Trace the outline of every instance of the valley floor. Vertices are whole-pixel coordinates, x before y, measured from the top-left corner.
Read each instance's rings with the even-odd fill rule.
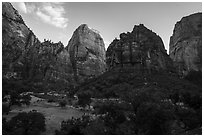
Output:
[[[61,125],[61,122],[64,120],[71,119],[72,117],[77,118],[82,116],[85,112],[71,107],[69,106],[67,106],[63,108],[59,107],[57,103],[48,103],[47,100],[46,100],[32,96],[31,102],[30,106],[20,106],[22,107],[14,106],[11,109],[11,110],[8,115],[2,115],[8,120],[9,120],[20,112],[28,112],[32,110],[36,110],[36,111],[41,113],[45,116],[46,120],[46,131],[41,134],[48,135],[53,135],[55,134],[55,130],[59,130]]]

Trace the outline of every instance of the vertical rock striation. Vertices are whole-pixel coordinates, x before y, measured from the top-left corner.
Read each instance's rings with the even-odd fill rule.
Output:
[[[134,66],[136,71],[141,71],[145,70],[145,69],[149,71],[154,70],[166,70],[171,68],[172,64],[171,60],[167,54],[163,43],[161,38],[155,33],[148,29],[142,24],[138,25],[135,25],[132,32],[122,33],[120,35],[120,39],[115,39],[110,45],[107,50],[106,54],[107,60],[107,64],[109,69],[119,66],[123,67],[128,66]]]
[[[174,29],[173,34],[170,39],[169,50],[169,52],[170,56],[174,63],[180,75],[186,75],[191,71],[202,71],[202,13],[196,13],[182,18],[181,20],[177,22]]]
[[[7,79],[14,78],[17,80],[23,80],[37,82],[47,81],[48,82],[56,82],[58,81],[62,83],[68,83],[73,81],[72,69],[69,54],[67,50],[66,50],[61,42],[55,43],[45,39],[42,43],[37,39],[35,35],[26,25],[17,10],[15,10],[11,4],[3,1],[2,6],[2,63],[3,75],[2,77]]]
[[[105,60],[105,46],[102,38],[97,31],[89,28],[86,24],[81,24],[75,31],[66,48],[68,51],[70,55],[70,59],[74,73],[76,81],[80,82],[84,81],[84,79],[96,76],[102,74],[105,70],[105,65],[106,67]]]

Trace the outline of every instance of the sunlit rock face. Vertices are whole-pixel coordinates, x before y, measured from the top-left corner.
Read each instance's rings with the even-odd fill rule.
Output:
[[[105,71],[106,64],[105,63],[105,47],[103,39],[97,31],[89,28],[86,24],[82,24],[77,28],[73,34],[73,35],[68,44],[67,48],[70,55],[70,61],[71,61],[75,77],[76,82],[82,82],[85,80],[84,79],[100,75],[101,74]]]
[[[173,34],[170,39],[169,52],[171,58],[174,62],[175,65],[177,69],[181,75],[186,75],[191,71],[202,71],[202,13],[197,13],[182,18],[181,20],[177,22],[174,28]]]
[[[138,25],[135,25],[132,32],[122,33],[120,35],[120,39],[114,39],[112,43],[109,46],[106,53],[108,70],[109,69],[113,69],[112,68],[120,66],[121,67],[130,66],[134,66],[136,71],[142,71],[146,69],[149,71],[154,70],[168,70],[173,67],[172,66],[172,62],[168,55],[167,54],[163,44],[162,40],[158,35],[147,28],[142,24]]]
[[[24,80],[35,81],[40,81],[44,80],[49,81],[60,81],[66,83],[72,82],[73,74],[72,67],[70,61],[70,57],[68,51],[66,50],[61,42],[54,43],[49,40],[45,40],[41,43],[36,37],[34,33],[27,27],[18,11],[14,9],[10,3],[4,3],[3,1],[2,6],[2,50],[3,78],[12,78]]]
[[[10,3],[4,3],[3,1],[2,6],[2,52],[3,78],[4,76],[8,77],[10,76],[17,77],[21,77],[25,74],[22,74],[23,71],[25,67],[24,67],[25,58],[30,48],[32,48],[35,44],[37,45],[41,43],[39,41],[32,32],[25,24],[22,18],[19,14],[17,10],[16,11]]]

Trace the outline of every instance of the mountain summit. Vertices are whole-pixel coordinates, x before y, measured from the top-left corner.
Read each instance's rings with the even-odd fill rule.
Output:
[[[84,78],[88,78],[102,74],[105,70],[106,63],[105,62],[105,47],[103,39],[98,32],[94,30],[89,28],[87,24],[82,24],[77,28],[73,34],[73,35],[68,44],[67,48],[70,55],[70,61],[71,61],[75,77],[75,78],[78,82],[83,81]]]
[[[106,57],[107,55],[107,64],[109,68],[110,69],[119,66],[123,67],[132,66],[136,71],[140,71],[146,69],[149,71],[154,70],[166,70],[171,68],[172,64],[171,60],[167,54],[163,44],[162,40],[158,35],[147,28],[142,24],[138,25],[135,25],[132,32],[122,33],[120,35],[120,39],[114,39],[112,43],[110,45],[107,50]]]

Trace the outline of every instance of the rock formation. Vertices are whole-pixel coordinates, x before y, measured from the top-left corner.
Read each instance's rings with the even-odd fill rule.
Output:
[[[3,78],[14,78],[18,80],[38,81],[38,82],[43,80],[50,81],[60,81],[66,83],[72,81],[72,70],[68,51],[66,50],[61,42],[56,43],[50,42],[52,41],[46,40],[41,43],[36,37],[32,31],[27,27],[22,18],[17,11],[13,7],[10,3],[2,3],[2,50]]]
[[[177,22],[174,29],[173,34],[170,39],[169,49],[169,53],[172,60],[173,60],[176,67],[180,74],[185,76],[186,75],[191,71],[202,71],[202,13],[197,13],[182,18],[181,21]]]
[[[109,69],[119,66],[123,67],[130,66],[134,66],[136,71],[143,70],[149,70],[147,71],[156,70],[166,70],[170,68],[171,68],[172,64],[171,60],[167,54],[163,43],[161,38],[155,33],[148,29],[142,24],[138,25],[135,25],[132,32],[122,33],[120,35],[120,39],[115,39],[110,45],[107,50],[106,54],[107,60],[107,64]]]
[[[24,60],[24,57],[31,45],[32,48],[32,45],[41,43],[39,41],[32,32],[25,24],[22,18],[19,14],[17,10],[14,9],[10,3],[2,3],[2,52],[3,76],[15,75],[15,77],[21,72],[17,73],[15,73],[22,70],[23,66],[22,60]]]
[[[105,46],[103,40],[97,31],[94,30],[89,28],[86,24],[81,24],[75,31],[66,48],[67,48],[70,55],[70,60],[72,64],[73,69],[76,81],[81,82],[85,79],[88,78],[96,76],[102,74],[105,70]]]

